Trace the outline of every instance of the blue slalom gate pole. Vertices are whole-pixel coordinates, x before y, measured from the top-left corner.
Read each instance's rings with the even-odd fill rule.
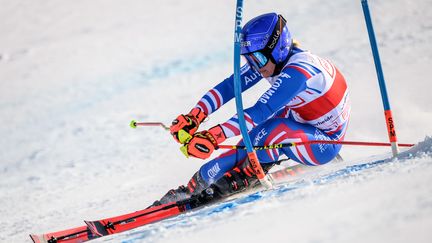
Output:
[[[392,149],[393,156],[396,156],[399,152],[395,127],[389,100],[386,87],[384,76],[381,63],[374,31],[368,4],[367,0],[361,0],[363,10],[371,46],[378,80],[383,104],[388,134]]]
[[[238,120],[239,118],[239,124],[244,143],[247,149],[248,158],[250,163],[254,170],[261,184],[267,188],[271,188],[272,186],[270,179],[265,174],[259,162],[258,158],[254,149],[253,149],[251,141],[248,133],[244,116],[243,106],[241,93],[240,66],[240,52],[242,36],[241,35],[242,28],[243,6],[243,0],[237,0],[236,11],[235,25],[234,44],[234,89],[236,105]]]

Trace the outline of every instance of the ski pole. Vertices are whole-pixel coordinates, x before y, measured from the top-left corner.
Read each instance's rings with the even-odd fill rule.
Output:
[[[136,120],[132,120],[130,123],[130,127],[135,129],[136,128],[139,126],[159,126],[165,129],[165,130],[169,130],[169,127],[164,124],[161,122],[137,122]]]
[[[392,143],[374,142],[350,141],[344,141],[322,140],[311,140],[309,141],[293,143],[276,144],[260,146],[253,146],[253,150],[264,150],[282,148],[298,146],[309,144],[339,144],[345,145],[368,146],[382,146],[387,147],[392,146]],[[167,130],[170,128],[161,122],[139,122],[132,120],[130,124],[131,128],[136,128],[139,126],[159,126]],[[248,149],[243,145],[219,145],[218,148],[221,149]],[[399,143],[398,146],[403,147],[411,147],[416,144]]]
[[[392,146],[392,143],[372,142],[348,141],[341,141],[319,140],[312,140],[310,141],[300,142],[294,143],[290,143],[276,144],[260,146],[253,146],[254,150],[264,150],[291,147],[299,146],[309,144],[339,144],[348,145],[369,146]],[[218,147],[221,149],[246,149],[246,146],[238,145],[219,145]],[[401,147],[410,147],[414,146],[414,144],[397,144]]]
[[[361,0],[363,10],[370,42],[371,47],[375,65],[382,100],[387,128],[389,140],[391,144],[393,156],[395,156],[399,153],[398,146],[395,124],[391,109],[387,91],[383,72],[379,54],[378,47],[373,26],[370,12],[367,0]]]
[[[240,58],[242,35],[242,26],[241,26],[243,15],[243,0],[237,0],[236,9],[235,21],[234,38],[234,61],[233,65],[234,71],[234,90],[238,122],[242,137],[247,149],[247,155],[250,163],[261,184],[267,188],[272,188],[272,184],[270,179],[264,172],[258,158],[256,153],[252,146],[251,140],[248,134],[244,114],[242,98],[240,71]]]

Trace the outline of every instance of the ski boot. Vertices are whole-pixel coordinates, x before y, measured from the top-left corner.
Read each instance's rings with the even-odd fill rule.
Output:
[[[150,207],[157,206],[186,199],[190,198],[194,195],[205,197],[205,194],[201,195],[208,186],[204,180],[201,177],[199,172],[196,172],[192,177],[189,182],[188,181],[187,187],[183,185],[180,186],[176,189],[172,189],[167,192],[161,199],[154,202]]]
[[[215,192],[220,197],[225,197],[250,189],[254,188],[260,185],[260,183],[249,163],[246,160],[246,162],[230,171],[225,173],[223,177],[218,180],[212,185]],[[265,173],[266,173],[272,168],[275,163],[270,163],[268,164],[263,164],[262,166]]]
[[[255,175],[252,171],[244,171],[237,167],[230,171],[225,173],[223,177],[216,181],[212,186],[215,191],[219,196],[224,197],[229,196],[236,193],[255,187],[258,180]]]
[[[223,177],[219,179],[213,184],[209,185],[202,178],[199,172],[196,172],[192,177],[186,186],[182,185],[175,189],[169,190],[161,199],[154,202],[150,207],[157,206],[168,203],[175,202],[191,198],[199,199],[200,202],[220,199],[245,190],[253,188],[260,185],[259,181],[247,160],[243,164],[225,173]],[[262,164],[263,169],[266,173],[275,164]]]

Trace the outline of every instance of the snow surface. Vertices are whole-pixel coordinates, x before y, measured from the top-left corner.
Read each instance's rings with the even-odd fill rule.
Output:
[[[29,242],[28,234],[51,232],[81,225],[83,219],[98,219],[142,209],[173,187],[185,183],[203,162],[184,158],[178,150],[178,146],[163,129],[156,128],[130,129],[128,125],[131,119],[169,123],[178,113],[187,112],[206,91],[232,72],[232,49],[235,1],[211,1],[77,0],[73,1],[59,0],[8,1],[0,0],[0,137],[0,242]],[[277,242],[429,242],[432,236],[432,158],[427,154],[402,159],[403,163],[390,163],[371,171],[321,186],[312,186],[280,199],[268,201],[189,227],[157,231],[151,241],[170,242],[272,241]],[[374,141],[387,141],[383,111],[360,1],[337,0],[277,1],[250,0],[245,2],[245,21],[263,12],[276,11],[284,15],[292,32],[306,49],[333,60],[345,75],[350,86],[353,109],[347,140]],[[432,2],[428,0],[369,1],[373,17],[398,136],[400,142],[417,143],[432,133],[431,83],[427,73],[432,64]],[[347,146],[341,152],[346,161],[374,161],[373,155],[389,156],[388,148],[373,149]],[[236,108],[232,102],[212,117],[202,128],[207,128],[232,116]],[[252,105],[255,99],[269,86],[263,82],[244,95],[245,106]],[[322,168],[332,170],[334,164]],[[122,239],[110,238],[114,243]]]
[[[288,184],[278,184],[274,190],[260,192],[223,203],[206,207],[198,211],[189,213],[148,226],[101,239],[95,242],[185,242],[189,241],[198,242],[211,236],[211,242],[268,242],[269,238],[273,242],[427,242],[431,239],[425,236],[432,222],[432,200],[426,196],[431,193],[429,171],[415,172],[430,167],[432,159],[432,137],[426,140],[410,150],[400,154],[397,159],[369,158],[369,161],[356,161],[331,164],[309,170],[290,178]],[[305,238],[306,231],[298,229],[313,229],[313,235]],[[228,236],[218,232],[225,232],[230,228],[237,230]],[[421,180],[412,180],[413,173],[417,176],[421,176]],[[231,235],[241,234],[239,239]],[[417,195],[420,190],[426,195]],[[382,229],[383,221],[386,227]],[[370,186],[376,188],[371,191]],[[399,185],[402,179],[404,184]],[[395,191],[389,194],[389,190]],[[258,235],[252,232],[260,232]],[[365,203],[368,207],[364,208]]]

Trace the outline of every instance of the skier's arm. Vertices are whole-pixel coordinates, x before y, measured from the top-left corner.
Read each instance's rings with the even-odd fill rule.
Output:
[[[273,84],[259,99],[255,105],[245,110],[245,118],[248,131],[257,125],[265,121],[279,110],[290,102],[294,97],[307,88],[306,82],[311,77],[318,74],[319,72],[313,73],[308,71],[308,69],[301,65],[291,64],[286,67],[279,76],[277,80]],[[208,158],[218,145],[225,141],[227,138],[239,135],[240,133],[237,114],[226,122],[215,126],[206,131],[199,132],[194,134],[187,145],[183,146],[183,150],[186,155],[204,159]]]
[[[234,97],[234,79],[232,74],[231,76],[220,83],[204,95],[197,104],[188,114],[181,114],[173,121],[170,127],[170,132],[178,143],[184,143],[184,142],[179,133],[182,130],[192,135],[196,132],[202,121],[209,115],[215,111]],[[255,84],[261,79],[261,75],[257,72],[253,71],[247,63],[241,70],[241,88],[242,92],[248,89]]]
[[[245,118],[248,131],[249,131],[254,127],[263,122],[273,115],[280,109],[290,102],[295,96],[306,89],[306,81],[314,75],[293,65],[289,65],[284,69],[279,77],[275,82],[259,99],[255,105],[245,110]],[[240,135],[240,132],[237,114],[224,123],[220,124],[227,138]]]
[[[224,80],[206,93],[198,102],[195,107],[200,108],[205,114],[209,115],[211,114],[233,98],[235,96],[234,91],[234,78],[232,74],[231,76]],[[247,63],[241,69],[241,88],[242,92],[245,91],[254,85],[262,78],[260,74],[252,69]]]

